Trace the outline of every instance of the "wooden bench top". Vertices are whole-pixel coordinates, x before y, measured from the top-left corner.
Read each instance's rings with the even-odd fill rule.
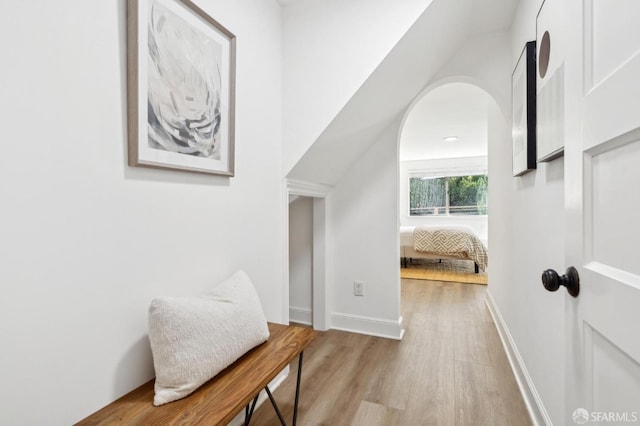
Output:
[[[148,382],[84,419],[77,425],[178,425],[193,424],[226,425],[272,380],[312,342],[316,334],[313,329],[269,323],[270,336],[268,341],[254,348],[187,397],[158,407],[153,406],[154,380]]]

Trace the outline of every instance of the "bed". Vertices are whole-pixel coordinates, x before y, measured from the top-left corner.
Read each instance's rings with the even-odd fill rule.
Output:
[[[469,227],[463,226],[453,226],[449,227],[441,226],[402,226],[400,230],[401,258],[404,266],[413,259],[460,259],[473,261],[475,265],[475,272],[485,271],[488,265],[488,254],[485,246]]]

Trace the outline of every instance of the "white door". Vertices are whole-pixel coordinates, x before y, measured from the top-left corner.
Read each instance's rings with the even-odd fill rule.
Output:
[[[566,424],[640,424],[640,0],[569,0],[567,4],[568,49],[566,59],[566,70],[565,207],[567,214],[566,263],[577,268],[580,279],[580,293],[576,299],[564,292],[566,311]]]

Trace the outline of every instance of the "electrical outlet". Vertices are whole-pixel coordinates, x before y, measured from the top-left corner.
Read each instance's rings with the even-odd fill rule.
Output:
[[[357,296],[364,296],[364,282],[360,281],[354,281],[354,295]]]

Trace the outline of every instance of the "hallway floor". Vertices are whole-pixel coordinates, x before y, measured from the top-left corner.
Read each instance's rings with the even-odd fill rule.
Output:
[[[406,332],[402,342],[332,330],[319,334],[313,344],[305,351],[298,421],[299,425],[360,425],[364,426],[387,425],[470,425],[477,426],[502,425],[525,426],[531,424],[525,406],[485,301],[487,286],[402,279],[402,310]],[[291,423],[297,366],[294,362],[288,379],[273,393],[285,417]],[[254,414],[251,425],[279,425],[278,420],[270,403],[266,401]]]

